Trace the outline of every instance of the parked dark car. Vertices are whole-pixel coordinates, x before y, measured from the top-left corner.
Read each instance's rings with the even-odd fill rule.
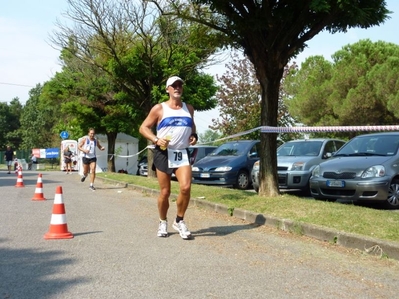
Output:
[[[202,145],[193,145],[195,146],[190,146],[189,149],[190,161],[191,165],[193,165],[200,160],[206,156],[212,153],[217,147],[218,146]]]
[[[205,145],[195,145],[189,147],[189,151],[190,161],[191,165],[203,158],[217,148],[217,146]],[[148,175],[148,171],[147,169],[148,165],[147,156],[145,156],[138,162],[138,166],[137,175],[147,176]]]
[[[228,142],[220,146],[209,155],[199,161],[195,162],[192,169],[192,182],[196,184],[232,186],[239,189],[248,189],[251,185],[251,181],[250,174],[254,163],[259,159],[260,143],[258,140],[241,140]]]
[[[312,171],[312,175],[310,179],[310,185],[311,195],[316,199],[332,201],[339,199],[358,201],[374,201],[382,203],[388,208],[399,208],[399,156],[398,152],[399,140],[399,132],[390,132],[388,133],[376,133],[357,136],[345,144],[340,150],[336,152],[332,158],[320,164]]]
[[[308,194],[310,193],[309,188],[309,181],[313,168],[320,163],[331,157],[333,153],[345,144],[345,141],[337,139],[323,138],[316,138],[312,139],[301,139],[289,141],[280,146],[277,151],[277,164],[279,189],[298,189]],[[254,166],[251,175],[255,191],[258,192],[259,188],[259,160]]]

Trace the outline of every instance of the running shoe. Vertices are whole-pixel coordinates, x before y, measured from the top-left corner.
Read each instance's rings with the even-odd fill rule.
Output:
[[[159,226],[157,234],[158,237],[168,237],[167,225],[167,221],[160,221],[159,224]]]
[[[86,178],[86,176],[82,176],[81,178],[81,182],[84,182]]]
[[[89,188],[90,190],[95,191],[97,189],[93,186],[89,186]]]
[[[190,231],[188,229],[184,221],[182,220],[178,222],[180,223],[176,223],[176,219],[173,224],[173,228],[177,231],[178,231],[182,239],[188,240],[186,239],[191,239],[192,236]]]

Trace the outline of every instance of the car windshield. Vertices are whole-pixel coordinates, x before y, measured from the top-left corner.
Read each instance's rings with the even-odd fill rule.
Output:
[[[234,143],[227,143],[220,146],[214,151],[210,154],[208,155],[213,156],[228,156],[230,155],[235,156],[239,156],[247,153],[248,149],[248,143],[244,143],[236,142]]]
[[[318,156],[322,145],[322,141],[297,141],[295,142],[289,142],[285,143],[279,147],[277,152],[277,156]]]
[[[399,135],[380,136],[376,135],[367,136],[366,134],[362,136],[356,137],[351,140],[337,152],[334,156],[391,156],[395,155],[398,149],[399,141]]]

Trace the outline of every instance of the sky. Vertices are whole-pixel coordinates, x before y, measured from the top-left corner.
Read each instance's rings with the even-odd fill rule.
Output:
[[[50,41],[51,34],[57,29],[55,25],[56,19],[63,20],[62,14],[67,8],[66,0],[42,0],[38,1],[26,0],[14,1],[0,0],[0,102],[8,102],[17,97],[23,105],[28,99],[30,89],[51,79],[57,71],[61,70],[58,58],[60,54],[59,49],[54,48]],[[399,27],[399,0],[386,0],[388,10],[392,11],[390,18],[384,24],[367,29],[353,29],[345,33],[331,34],[327,32],[321,32],[307,43],[308,47],[294,60],[300,65],[308,56],[322,55],[327,59],[331,59],[331,55],[346,45],[355,43],[363,39],[369,39],[375,42],[379,40],[399,44],[399,35],[396,31]],[[198,134],[205,133],[212,118],[217,118],[219,114],[217,108],[209,111],[195,113],[195,119]],[[225,70],[225,64],[229,61],[225,61],[206,70],[211,74],[221,76]]]

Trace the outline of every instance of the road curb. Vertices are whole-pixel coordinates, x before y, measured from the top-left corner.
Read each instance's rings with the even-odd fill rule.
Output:
[[[365,236],[339,231],[324,227],[294,221],[287,219],[283,219],[268,215],[253,212],[241,209],[232,209],[224,205],[210,202],[200,198],[192,198],[189,204],[206,210],[211,211],[241,219],[249,223],[266,226],[279,229],[288,232],[313,238],[322,241],[348,248],[359,250],[367,254],[399,260],[399,242],[386,241]],[[132,184],[124,183],[111,179],[98,177],[98,179],[112,183],[122,187],[141,192],[149,196],[158,196],[160,191]],[[170,198],[175,201],[177,195],[171,194]]]

